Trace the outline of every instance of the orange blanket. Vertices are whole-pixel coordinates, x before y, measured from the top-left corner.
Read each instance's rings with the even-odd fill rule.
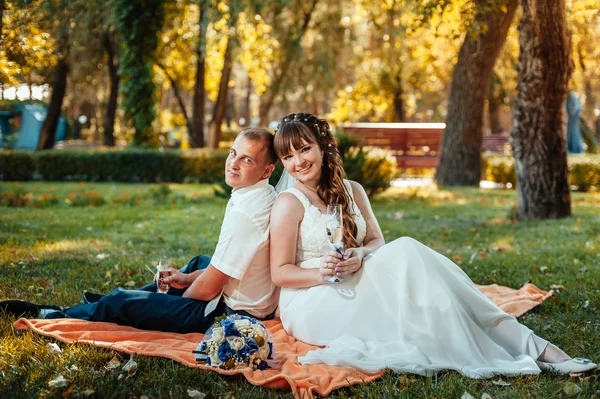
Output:
[[[24,330],[29,329],[35,332],[67,343],[76,342],[84,343],[128,353],[169,358],[188,366],[205,369],[228,375],[242,373],[250,383],[268,388],[291,389],[295,396],[312,398],[316,394],[326,397],[335,389],[359,383],[372,381],[380,377],[384,372],[368,374],[353,369],[326,365],[300,365],[296,358],[317,347],[296,340],[285,332],[279,319],[264,322],[274,339],[275,360],[281,365],[281,369],[255,370],[250,369],[227,371],[196,363],[192,352],[203,338],[203,334],[197,333],[181,334],[152,331],[144,331],[111,323],[85,321],[74,319],[32,320],[20,319],[15,322],[15,328]],[[481,291],[508,313],[519,316],[536,306],[552,295],[552,291],[546,293],[530,283],[517,290],[496,285],[478,286]]]

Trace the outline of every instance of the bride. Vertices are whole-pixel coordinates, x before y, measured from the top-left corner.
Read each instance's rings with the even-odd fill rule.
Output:
[[[360,184],[343,179],[344,172],[336,141],[327,122],[313,115],[300,113],[287,115],[276,130],[274,146],[285,170],[278,187],[281,191],[271,213],[271,270],[274,283],[282,287],[279,306],[282,323],[287,332],[299,340],[324,347],[299,358],[302,364],[322,363],[356,368],[368,372],[386,369],[430,376],[443,369],[455,370],[470,378],[487,378],[499,374],[507,375],[536,374],[542,369],[565,374],[595,369],[596,365],[587,359],[571,358],[557,347],[536,335],[512,316],[505,313],[477,289],[467,275],[449,259],[411,238],[404,237],[386,244],[365,192]],[[334,203],[343,206],[343,239],[346,249],[342,256],[331,250],[326,230],[326,207]],[[326,283],[334,276],[343,281],[335,284]]]

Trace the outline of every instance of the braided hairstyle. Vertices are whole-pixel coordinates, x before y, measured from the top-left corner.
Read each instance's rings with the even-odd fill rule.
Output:
[[[288,154],[294,149],[299,149],[306,143],[317,144],[324,155],[322,170],[317,193],[326,204],[340,204],[342,209],[343,229],[343,241],[347,249],[360,246],[356,239],[357,233],[357,227],[354,220],[353,201],[343,181],[345,173],[336,138],[332,134],[331,129],[327,121],[312,114],[297,113],[286,115],[278,126],[274,138],[274,147],[276,154],[280,158]]]

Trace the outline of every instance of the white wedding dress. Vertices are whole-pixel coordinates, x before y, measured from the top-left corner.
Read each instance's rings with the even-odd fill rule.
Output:
[[[299,358],[301,364],[323,363],[355,368],[367,372],[373,372],[387,368],[395,371],[431,376],[440,370],[449,369],[455,370],[470,378],[488,378],[498,374],[506,375],[537,374],[541,372],[535,362],[548,343],[534,334],[531,330],[503,311],[479,291],[467,275],[449,259],[411,238],[403,237],[387,244],[365,258],[361,269],[342,283],[301,289],[281,289],[279,306],[281,319],[286,331],[300,341],[325,347],[311,352]],[[325,225],[326,217],[297,189],[291,188],[285,191],[296,196],[304,206],[305,212],[299,229],[296,264],[303,268],[318,268],[321,257],[330,251]],[[364,240],[367,224],[354,204],[359,243]]]

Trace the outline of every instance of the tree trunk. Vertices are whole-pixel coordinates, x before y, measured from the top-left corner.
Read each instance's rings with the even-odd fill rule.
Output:
[[[570,54],[570,44],[565,17],[565,0],[557,0],[549,2],[545,0],[522,0],[523,15],[519,28],[520,43],[518,91],[514,109],[510,140],[515,161],[515,167],[517,178],[517,194],[520,219],[540,219],[567,217],[571,215],[571,207],[564,126],[564,112],[569,80],[572,70]]]
[[[214,105],[213,113],[209,128],[209,148],[216,149],[218,146],[221,139],[221,126],[226,112],[229,86],[228,85],[230,78],[233,64],[232,59],[232,53],[237,41],[237,32],[229,35],[224,56],[224,65],[222,71],[217,99]],[[235,20],[232,21],[231,26],[234,27],[237,25],[237,15],[234,15]]]
[[[61,113],[62,105],[66,90],[69,67],[65,58],[60,58],[55,68],[54,79],[52,89],[51,99],[48,108],[46,117],[41,127],[38,145],[38,150],[53,149],[55,142],[56,131]]]
[[[208,23],[208,9],[205,1],[200,1],[199,22],[200,31],[196,51],[197,56],[196,77],[192,110],[192,120],[191,127],[188,131],[190,144],[191,148],[201,148],[205,146],[204,139],[205,109],[206,105],[205,82],[205,73],[206,39]]]
[[[264,125],[268,124],[267,117],[276,97],[279,95],[285,83],[292,63],[294,59],[298,54],[297,47],[300,46],[301,41],[307,31],[314,11],[319,0],[312,0],[309,10],[305,12],[302,20],[302,24],[299,28],[297,34],[291,33],[286,36],[288,39],[282,47],[284,51],[283,55],[284,59],[279,67],[275,69],[274,76],[271,84],[267,90],[266,98],[261,100],[259,114],[260,123]]]
[[[458,61],[454,69],[449,100],[448,113],[436,175],[437,183],[443,185],[463,185],[478,186],[481,178],[481,148],[484,104],[488,94],[491,76],[496,59],[506,39],[507,33],[518,4],[518,0],[505,0],[506,14],[498,8],[486,11],[478,9],[474,22],[486,27],[486,32],[479,32],[476,37],[467,34],[459,52]]]
[[[250,77],[248,77],[247,82],[246,93],[244,98],[243,113],[242,117],[244,118],[245,122],[242,126],[249,126],[251,122],[251,117],[250,102],[252,91],[252,81]]]
[[[0,0],[0,38],[2,37],[3,29],[3,14],[5,6],[5,0]]]
[[[500,119],[500,113],[506,93],[502,85],[502,82],[499,76],[494,72],[490,82],[490,87],[488,97],[488,114],[491,134],[499,135],[503,133],[503,128]]]
[[[184,117],[184,119],[189,133],[192,129],[192,124],[187,111],[180,88],[175,80],[169,73],[165,66],[158,62],[157,65],[162,71],[168,79],[180,109]]]
[[[396,77],[396,86],[395,84],[393,103],[395,115],[395,120],[399,122],[404,122],[406,117],[405,116],[405,111],[404,104],[402,96],[403,95],[403,91],[401,78],[401,74],[399,71]]]
[[[118,69],[118,62],[115,52],[115,48],[109,32],[105,31],[103,34],[103,44],[107,54],[109,78],[110,82],[110,89],[109,98],[104,118],[104,125],[103,144],[106,146],[115,147],[114,127],[116,116],[118,97],[119,82]]]

